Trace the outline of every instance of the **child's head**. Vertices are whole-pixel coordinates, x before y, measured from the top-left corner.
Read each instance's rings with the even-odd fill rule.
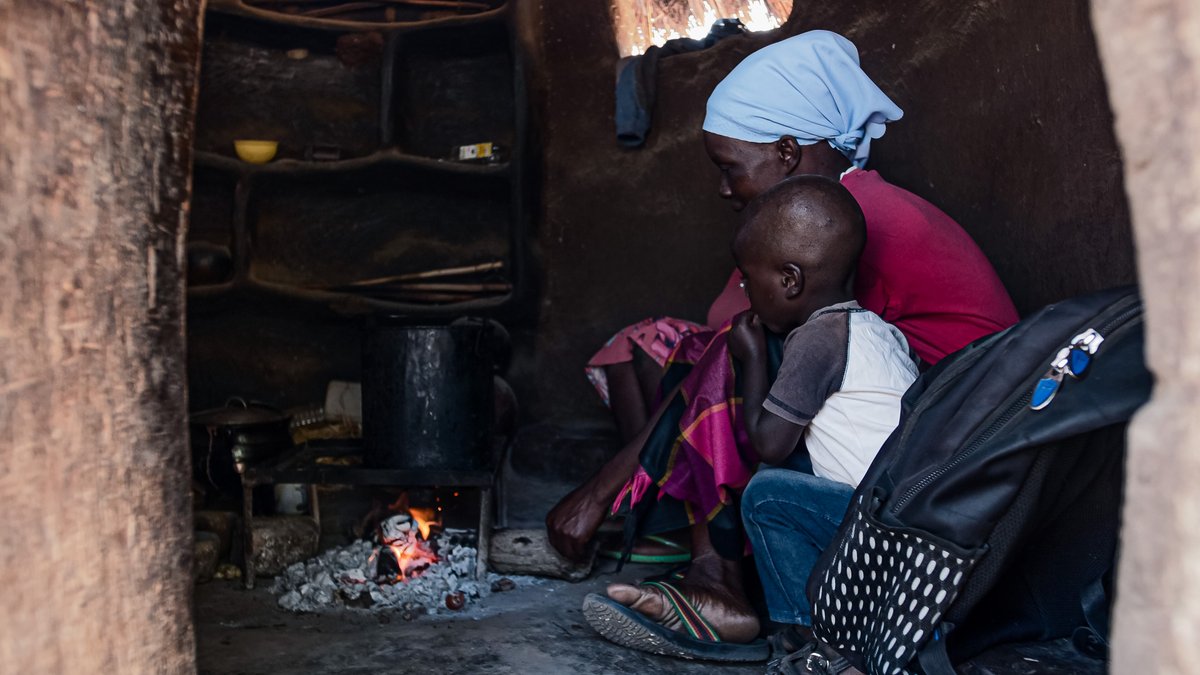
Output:
[[[854,273],[866,239],[864,216],[852,195],[835,180],[815,175],[803,175],[787,179],[764,192],[751,202],[734,237],[733,254],[745,280],[744,284],[753,310],[767,327],[778,332],[786,332],[806,321],[811,313],[827,305],[853,299]]]

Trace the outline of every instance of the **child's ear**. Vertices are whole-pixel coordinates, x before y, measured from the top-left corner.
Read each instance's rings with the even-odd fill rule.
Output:
[[[799,296],[803,291],[805,279],[802,269],[794,263],[785,263],[781,269],[785,298],[792,299]]]

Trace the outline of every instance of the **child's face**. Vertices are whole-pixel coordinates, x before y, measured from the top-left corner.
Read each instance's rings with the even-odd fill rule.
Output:
[[[752,309],[764,326],[776,333],[784,333],[792,328],[791,307],[788,296],[788,291],[793,281],[781,270],[765,261],[749,260],[744,262],[740,261],[738,265],[743,277],[742,285],[747,295]]]

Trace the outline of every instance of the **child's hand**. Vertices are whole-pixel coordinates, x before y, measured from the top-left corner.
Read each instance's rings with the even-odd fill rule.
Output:
[[[747,310],[735,317],[727,341],[729,351],[734,358],[743,363],[755,362],[764,358],[766,354],[766,344],[764,328],[753,311]]]

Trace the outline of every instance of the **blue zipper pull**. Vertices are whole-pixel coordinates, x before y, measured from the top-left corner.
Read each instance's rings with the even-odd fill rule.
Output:
[[[1041,378],[1035,387],[1031,401],[1031,408],[1034,410],[1040,410],[1048,406],[1055,396],[1062,383],[1063,373],[1055,370],[1051,369]]]
[[[1060,350],[1052,361],[1048,370],[1037,383],[1032,394],[1030,405],[1032,410],[1042,410],[1050,404],[1061,387],[1063,379],[1070,365],[1072,347],[1067,347]]]
[[[1089,329],[1073,338],[1070,347],[1070,354],[1067,366],[1067,373],[1077,379],[1082,379],[1086,373],[1094,355],[1105,338],[1093,329]]]

